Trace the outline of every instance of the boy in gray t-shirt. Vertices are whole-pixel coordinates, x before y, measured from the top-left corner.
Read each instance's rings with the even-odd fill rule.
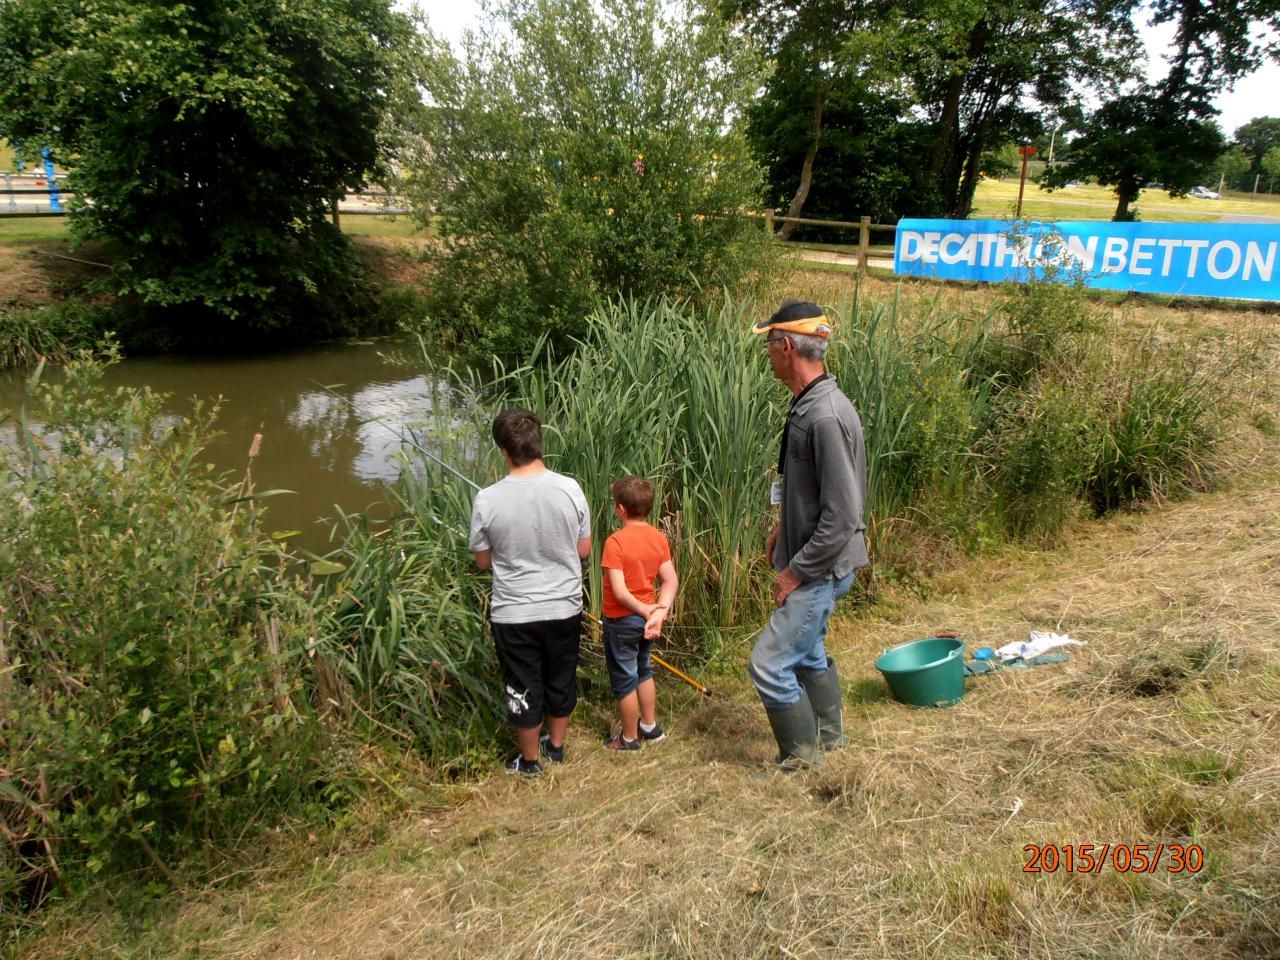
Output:
[[[546,469],[543,459],[540,419],[531,411],[515,408],[503,411],[495,420],[492,434],[508,466],[508,476],[476,494],[470,529],[470,547],[480,568],[494,571],[490,616],[495,646],[505,679],[508,719],[517,729],[520,751],[505,764],[510,773],[540,774],[539,748],[553,761],[562,762],[569,717],[576,704],[576,672],[580,642],[582,599],[581,562],[591,551],[589,508],[577,481]],[[544,717],[548,732],[541,733]]]

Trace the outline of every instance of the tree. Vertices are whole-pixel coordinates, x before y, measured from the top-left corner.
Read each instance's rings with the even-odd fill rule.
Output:
[[[996,6],[980,0],[953,0],[944,4],[922,0],[907,7],[914,43],[913,82],[935,131],[932,160],[939,212],[959,219],[969,215],[984,154],[1012,138],[1024,143],[1041,132],[1045,114],[1068,114],[1078,105],[1083,86],[1109,91],[1131,74],[1138,44],[1127,16],[1109,0],[1016,0]]]
[[[1243,148],[1255,164],[1260,162],[1262,158],[1271,148],[1280,144],[1280,117],[1257,117],[1235,129],[1234,141]]]
[[[798,173],[781,176],[776,161],[783,153],[773,145],[767,154],[775,188],[795,189],[788,213],[794,216],[817,183],[865,174],[856,164],[866,158],[888,158],[893,183],[875,192],[873,203],[892,195],[896,214],[918,212],[967,217],[982,166],[993,148],[1040,133],[1045,112],[1064,114],[1079,100],[1081,85],[1109,87],[1128,75],[1137,49],[1131,25],[1109,0],[1017,0],[999,7],[977,0],[833,3],[829,0],[722,0],[722,9],[744,16],[748,32],[775,65],[765,98],[769,106],[753,112],[753,141],[759,145],[789,142]],[[831,132],[844,126],[857,148],[846,156],[830,149]],[[781,137],[760,128],[765,113],[788,132]]]
[[[1147,182],[1161,182],[1172,195],[1182,195],[1201,181],[1226,146],[1216,123],[1187,117],[1159,97],[1137,94],[1114,99],[1093,114],[1079,138],[1071,143],[1068,158],[1047,172],[1041,182],[1050,187],[1059,186],[1073,179],[1094,178],[1098,183],[1113,186],[1119,201],[1112,219],[1122,222],[1136,218],[1131,205]]]
[[[855,144],[869,122],[881,127],[885,119],[894,120],[903,108],[887,89],[885,69],[894,59],[896,35],[889,20],[890,5],[878,0],[720,0],[721,13],[741,21],[759,49],[772,61],[773,71],[762,102],[751,113],[752,140],[772,171],[774,187],[785,185],[790,197],[785,216],[799,217],[811,192],[818,151],[832,122],[853,122],[843,153]],[[850,157],[840,156],[830,163],[828,177],[844,175]],[[784,241],[790,238],[797,225],[785,222],[779,234]],[[845,112],[845,117],[831,117],[832,110]],[[854,154],[864,159],[868,151],[853,150]]]
[[[1219,184],[1232,186],[1238,188],[1242,179],[1246,177],[1250,169],[1252,159],[1244,148],[1237,144],[1229,147],[1223,151],[1215,162],[1213,171]]]
[[[1146,181],[1161,181],[1173,196],[1184,193],[1204,176],[1225,147],[1220,130],[1210,120],[1217,113],[1211,102],[1220,89],[1257,67],[1265,55],[1275,55],[1277,47],[1255,37],[1256,26],[1280,27],[1280,2],[1274,0],[1157,0],[1151,6],[1152,24],[1175,23],[1175,34],[1168,75],[1158,83],[1145,85],[1106,104],[1093,115],[1082,136],[1071,144],[1071,160],[1052,171],[1045,184],[1052,186],[1087,175],[1116,188],[1117,204],[1114,220],[1132,219],[1131,205]]]
[[[871,96],[864,77],[850,73],[831,81],[823,95],[821,126],[815,139],[812,121],[814,100],[813,76],[806,71],[777,69],[760,98],[748,108],[747,134],[756,156],[764,166],[769,182],[766,203],[770,208],[787,207],[788,215],[799,216],[801,200],[806,217],[846,220],[864,214],[881,221],[928,210],[924,198],[931,194],[927,167],[916,159],[927,153],[929,131],[923,124],[902,122],[910,103],[889,94]],[[782,239],[793,237],[794,224],[783,225]],[[805,237],[822,228],[799,229]]]
[[[417,161],[408,178],[422,208],[444,213],[429,300],[432,310],[475,352],[522,353],[543,333],[562,346],[581,331],[584,319],[600,297],[678,295],[737,280],[765,246],[760,224],[744,215],[759,208],[761,176],[735,123],[760,80],[758,62],[718,18],[702,16],[696,6],[648,0],[514,0],[501,6],[482,35],[469,37],[466,64],[444,62],[429,73],[428,90],[432,105],[429,152]]]
[[[1247,174],[1238,185],[1251,190],[1257,174],[1265,172],[1264,158],[1271,149],[1280,145],[1280,118],[1270,117],[1258,117],[1236,129],[1234,140],[1250,159]]]
[[[106,238],[119,248],[112,278],[115,289],[174,322],[188,339],[226,338],[244,328],[277,332],[305,320],[316,333],[339,326],[352,294],[354,277],[345,239],[325,217],[331,202],[381,170],[390,142],[389,111],[416,98],[404,70],[416,41],[412,20],[391,10],[389,0],[240,0],[193,5],[165,0],[116,0],[109,4],[74,0],[0,0],[0,133],[32,150],[50,145],[57,160],[71,168],[67,184],[78,193],[70,223],[77,239]]]
[[[1267,151],[1262,160],[1261,166],[1263,171],[1269,176],[1273,178],[1280,177],[1280,143]]]

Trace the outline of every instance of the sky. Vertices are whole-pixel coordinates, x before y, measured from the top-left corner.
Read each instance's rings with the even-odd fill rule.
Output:
[[[1232,90],[1223,92],[1215,103],[1220,111],[1218,121],[1227,137],[1231,137],[1236,129],[1257,116],[1280,116],[1280,105],[1275,102],[1280,87],[1280,64],[1269,61],[1257,72],[1239,81]],[[425,5],[432,30],[451,41],[457,49],[465,29],[479,23],[480,0],[431,0]],[[1162,76],[1168,68],[1160,56],[1167,50],[1174,29],[1168,24],[1158,28],[1144,28],[1143,32],[1148,44],[1148,73],[1153,79]]]

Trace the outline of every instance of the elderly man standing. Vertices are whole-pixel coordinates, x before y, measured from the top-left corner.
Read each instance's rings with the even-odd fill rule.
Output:
[[[780,521],[767,538],[766,553],[777,574],[773,593],[777,608],[752,650],[748,671],[764,704],[779,750],[777,762],[786,765],[817,763],[821,750],[845,745],[842,724],[842,694],[835,664],[823,645],[835,603],[849,591],[857,571],[868,562],[863,514],[866,491],[866,459],[862,427],[857,412],[825,368],[824,359],[833,327],[814,303],[788,300],[767,320],[753,327],[753,333],[765,335],[772,373],[790,388],[793,397],[783,430],[778,473],[771,500],[781,505]]]

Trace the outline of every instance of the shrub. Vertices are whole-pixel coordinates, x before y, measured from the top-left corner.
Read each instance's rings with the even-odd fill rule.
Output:
[[[1018,538],[1045,537],[1057,532],[1079,509],[1081,496],[1101,446],[1097,405],[1090,405],[1087,384],[1048,377],[1036,380],[1024,390],[1008,390],[998,405],[997,426],[986,441],[985,458],[1009,533]]]
[[[32,400],[41,428],[23,427],[18,451],[0,447],[0,462],[10,482],[0,499],[0,653],[0,816],[4,825],[0,901],[37,901],[55,884],[70,890],[89,875],[142,867],[171,879],[183,858],[201,849],[208,855],[306,783],[317,741],[315,724],[297,696],[295,675],[284,664],[307,634],[298,588],[280,573],[283,556],[253,533],[253,504],[226,505],[230,489],[200,461],[215,411],[199,409],[185,421],[161,416],[161,398],[145,390],[104,390],[101,365],[82,356],[67,367],[60,386],[35,382]]]
[[[177,7],[146,0],[121,0],[102,6],[59,0],[6,4],[0,23],[0,110],[5,136],[32,149],[49,146],[56,161],[69,163],[70,223],[75,239],[107,238],[119,249],[108,282],[115,292],[129,296],[179,339],[227,344],[246,331],[309,336],[342,331],[347,300],[358,295],[349,242],[327,218],[331,202],[384,170],[400,116],[420,105],[411,67],[419,43],[412,18],[392,10],[388,0],[293,0],[289,3],[228,2]]]
[[[699,16],[692,4],[611,0],[518,0],[499,7],[505,18],[469,42],[466,65],[444,63],[427,82],[437,109],[430,114],[429,149],[408,180],[424,217],[443,213],[430,299],[434,317],[456,330],[477,355],[525,356],[543,334],[559,349],[581,334],[583,321],[601,298],[680,295],[737,281],[768,253],[761,226],[743,216],[758,206],[762,179],[742,137],[731,125],[754,89],[760,71],[747,45],[715,16]]]

